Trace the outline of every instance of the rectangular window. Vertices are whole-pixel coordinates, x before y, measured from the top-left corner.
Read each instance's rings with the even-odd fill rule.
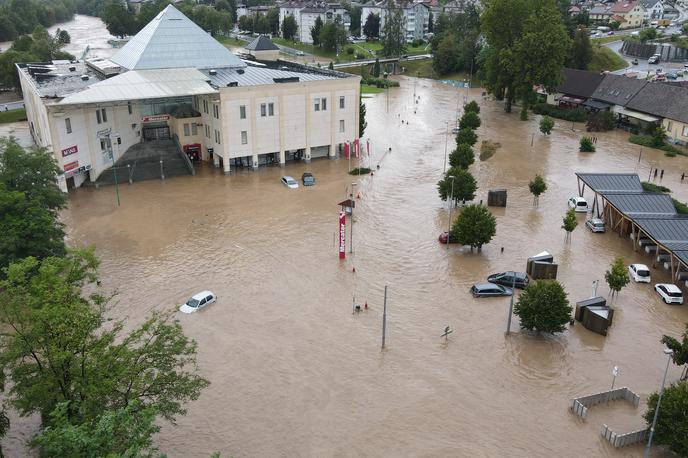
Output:
[[[326,111],[327,109],[327,98],[322,98],[321,105],[322,111]]]
[[[682,136],[687,137],[688,137],[688,126],[684,126],[682,132]]]
[[[101,124],[102,123],[101,114],[100,110],[96,110],[97,122],[97,124]]]
[[[65,122],[66,132],[68,134],[72,133],[71,120],[70,118],[65,118]]]
[[[274,103],[269,103],[268,106],[268,115],[270,116],[274,116]]]
[[[196,123],[191,123],[191,131],[192,135],[196,136],[198,134],[197,130],[197,126]]]
[[[260,106],[261,117],[265,117],[266,115],[266,104],[262,103]]]
[[[131,102],[127,102],[128,112],[128,114],[132,114],[132,106]]]
[[[204,113],[208,114],[208,105],[207,100],[204,99],[203,102],[203,107]]]
[[[241,143],[243,144],[247,144],[247,131],[241,131]]]
[[[345,122],[344,120],[340,120],[339,123],[339,127],[340,133],[344,133],[345,131]]]
[[[103,108],[101,111],[102,111],[102,116],[103,122],[107,122],[107,118],[106,109]]]
[[[221,136],[219,131],[217,130],[215,130],[215,142],[218,144],[222,143],[221,142]]]
[[[188,122],[183,125],[184,136],[187,136],[187,138],[190,134],[190,130]]]
[[[213,114],[216,119],[219,119],[219,108],[217,104],[214,104],[213,107]]]
[[[239,107],[240,109],[240,119],[246,119],[246,106],[243,105]]]
[[[340,96],[339,99],[339,107],[340,109],[344,109],[345,107],[345,98],[344,96]]]
[[[208,138],[210,138],[210,129],[208,125],[205,125],[205,130],[207,139]]]
[[[672,121],[668,121],[667,128],[667,133],[670,134],[673,127],[673,123]]]
[[[314,98],[314,111],[320,111],[320,99],[316,98],[315,100]]]

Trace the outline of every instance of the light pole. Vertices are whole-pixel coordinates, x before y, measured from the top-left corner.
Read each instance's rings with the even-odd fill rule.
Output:
[[[352,202],[351,211],[350,237],[350,253],[353,253],[353,238],[354,206],[354,187],[358,184],[356,183],[352,183],[351,186],[351,191],[350,198]]]
[[[449,204],[449,218],[448,223],[447,240],[446,247],[448,250],[451,228],[451,219],[453,203],[453,191],[454,181],[455,177],[453,176],[446,177],[450,179],[451,179],[451,184],[452,182]]]
[[[655,410],[653,421],[650,429],[650,433],[647,445],[644,452],[644,458],[648,458],[651,446],[653,436],[657,421],[664,389],[667,374],[669,365],[672,359],[673,354],[673,350],[665,348],[663,353],[668,356],[663,378]]]
[[[446,171],[447,153],[447,151],[448,125],[448,121],[446,121],[445,139],[444,158],[443,173],[447,172]]]
[[[512,279],[512,293],[510,297],[510,302],[508,318],[507,325],[507,334],[509,334],[510,330],[513,312],[513,304],[515,292],[515,285],[516,277],[515,272]]]
[[[389,111],[389,85],[387,80],[388,76],[388,72],[384,72],[383,76],[385,81],[386,101],[386,108],[387,114]]]

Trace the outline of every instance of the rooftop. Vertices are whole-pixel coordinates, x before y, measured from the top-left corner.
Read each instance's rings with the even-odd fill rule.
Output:
[[[265,85],[277,83],[332,80],[354,76],[349,74],[328,70],[314,68],[282,61],[271,63],[251,64],[242,69],[232,68],[227,68],[212,70],[202,70],[214,87]]]
[[[670,196],[666,194],[645,192],[641,193],[636,192],[628,193],[606,192],[602,193],[604,198],[620,212],[635,218],[650,218],[675,215],[676,211]]]
[[[640,193],[644,192],[638,175],[634,173],[578,173],[575,174],[588,186],[596,192],[601,193],[620,192],[624,192],[628,193],[633,192]]]
[[[563,82],[557,89],[557,91],[563,93],[585,98],[591,97],[595,90],[603,80],[604,76],[597,72],[593,72],[584,70],[565,68],[562,71]]]
[[[247,45],[246,44],[245,49],[253,51],[260,51],[279,50],[279,47],[274,44],[267,36],[261,35]]]
[[[224,67],[241,67],[245,65],[224,46],[190,20],[172,5],[168,5],[149,23],[113,56],[110,60],[124,68],[131,70],[175,68],[184,68],[193,67],[198,69]]]
[[[40,96],[50,98],[61,98],[81,91],[99,81],[105,78],[88,67],[85,62],[54,61],[45,63],[27,63],[17,64],[18,70],[28,75],[35,85]]]
[[[660,117],[688,123],[688,88],[677,86],[658,83],[648,83],[642,87],[627,105],[628,108],[647,113]]]
[[[626,106],[633,97],[648,83],[644,80],[635,79],[620,75],[610,74],[606,74],[601,82],[593,93],[593,98],[616,105]]]

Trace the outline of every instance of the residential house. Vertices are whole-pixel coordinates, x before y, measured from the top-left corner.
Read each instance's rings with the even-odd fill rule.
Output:
[[[279,52],[280,50],[267,36],[261,35],[244,47],[248,54],[252,56],[257,60],[262,61],[276,61],[279,57]]]
[[[648,117],[644,114],[625,108],[629,103],[642,88],[649,83],[647,81],[627,77],[622,75],[610,74],[606,74],[601,82],[594,91],[588,105],[594,105],[599,110],[603,109],[608,110],[616,114],[619,122],[626,125],[634,124],[638,125],[656,120]]]
[[[645,18],[645,9],[641,3],[637,1],[622,1],[614,4],[611,8],[612,16],[610,20],[620,22],[620,29],[636,28],[641,27]]]
[[[256,6],[252,6],[247,8],[247,15],[251,17],[255,17],[259,14],[266,15],[268,12],[272,7],[272,6],[263,5],[260,5]]]
[[[595,90],[604,78],[604,75],[596,72],[566,68],[562,70],[562,82],[557,88],[555,94],[548,94],[547,102],[551,104],[555,104],[565,108],[576,108],[582,106],[593,94]]]
[[[305,2],[301,1],[289,1],[279,4],[280,17],[279,18],[280,28],[282,23],[287,16],[293,16],[297,25],[297,30],[295,34],[296,38],[300,37],[300,23],[301,19],[300,14],[301,10],[307,6]]]
[[[240,17],[247,16],[248,12],[247,5],[245,4],[237,4],[236,15],[237,22]]]
[[[664,0],[640,0],[642,5],[645,10],[645,20],[651,21],[649,20],[662,19],[664,16],[664,11],[665,7]]]
[[[688,101],[688,88],[661,83],[647,83],[628,103],[627,108],[658,118],[666,130],[668,138],[673,142],[685,145],[688,144]]]
[[[333,3],[327,4],[323,3],[317,5],[307,6],[299,10],[297,20],[298,32],[297,36],[302,43],[313,43],[311,32],[318,17],[324,22],[322,23],[338,21],[348,30],[350,25],[350,17],[348,12],[340,3]]]
[[[606,22],[610,21],[612,15],[611,11],[611,7],[602,4],[598,4],[593,7],[589,12],[589,16],[590,20],[595,21]]]
[[[412,0],[396,0],[397,7],[401,8],[405,24],[405,32],[407,42],[424,39],[428,32],[430,8],[427,4],[421,1],[415,2]],[[387,1],[385,0],[376,3],[370,2],[363,5],[361,20],[363,25],[369,14],[377,14],[380,18],[380,33],[382,36],[388,12]]]

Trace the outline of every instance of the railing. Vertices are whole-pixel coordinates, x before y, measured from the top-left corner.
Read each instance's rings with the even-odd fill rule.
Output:
[[[196,175],[195,174],[195,170],[193,165],[191,161],[185,152],[184,152],[182,147],[179,141],[177,134],[173,134],[172,138],[174,142],[177,147],[177,150],[182,157],[184,161],[192,176]]]
[[[623,399],[627,401],[637,408],[641,398],[626,387],[616,389],[607,391],[587,396],[579,397],[574,399],[571,406],[571,410],[577,415],[584,419],[587,417],[587,411],[589,407],[600,403]]]
[[[622,434],[617,433],[612,430],[604,423],[601,430],[601,435],[613,446],[616,448],[622,447],[645,441],[649,430],[648,429],[644,429]]]

